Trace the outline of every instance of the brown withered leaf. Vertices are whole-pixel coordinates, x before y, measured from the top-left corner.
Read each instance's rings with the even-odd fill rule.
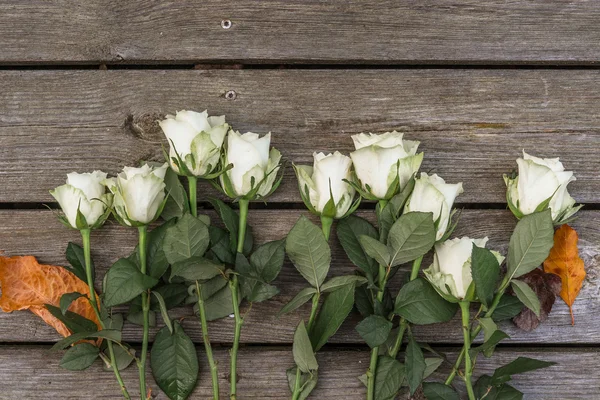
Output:
[[[586,275],[583,260],[579,257],[579,253],[577,245],[578,241],[578,236],[576,231],[568,225],[564,224],[560,228],[556,230],[554,237],[554,244],[547,259],[545,260],[543,265],[546,272],[552,273],[558,275],[562,281],[562,289],[560,293],[561,297],[569,307],[572,321],[572,325],[574,325],[574,318],[572,306],[581,288]]]
[[[0,299],[0,309],[5,312],[28,309],[40,317],[48,324],[54,328],[63,336],[68,336],[72,333],[56,318],[45,308],[45,304],[51,304],[58,307],[62,295],[71,292],[77,292],[88,295],[88,286],[73,274],[62,267],[39,264],[34,256],[22,256],[8,257],[0,256],[0,288],[2,292]],[[85,298],[79,298],[71,304],[69,310],[93,321],[100,327],[98,320],[92,307]]]
[[[538,297],[540,301],[540,316],[538,318],[533,311],[525,307],[513,320],[516,326],[526,331],[531,331],[538,327],[540,323],[546,320],[556,300],[556,296],[561,292],[561,280],[557,275],[544,272],[541,268],[537,268],[519,278],[521,280],[528,284]]]

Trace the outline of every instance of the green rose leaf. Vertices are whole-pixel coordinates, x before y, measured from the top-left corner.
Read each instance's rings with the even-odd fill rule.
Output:
[[[133,264],[130,260],[122,258],[115,263],[108,271],[105,278],[106,285],[104,296],[104,303],[107,307],[111,307],[128,302],[136,297],[146,290],[151,288],[157,284],[158,279],[142,274],[135,264]]]
[[[477,398],[483,398],[493,400],[522,400],[524,394],[507,384],[494,385],[490,376],[486,375],[482,375],[477,381],[473,388]]]
[[[276,279],[283,265],[285,257],[285,240],[276,240],[258,246],[250,256],[250,264],[254,269],[257,275],[266,282],[271,282]]]
[[[231,291],[228,285],[226,285],[210,297],[206,299],[204,303],[206,312],[206,317],[208,321],[219,319],[227,316],[233,313],[233,309]],[[197,303],[194,307],[194,311],[198,314]]]
[[[535,313],[535,314],[539,319],[540,313],[540,303],[539,299],[534,291],[530,288],[528,284],[522,281],[516,280],[511,280],[511,286],[517,297],[525,306]]]
[[[424,375],[426,367],[425,359],[422,350],[412,336],[409,336],[409,340],[406,348],[405,361],[406,375],[411,395],[412,396],[416,391],[424,378]]]
[[[353,307],[355,286],[353,285],[346,285],[327,295],[318,314],[310,336],[314,351],[317,352],[338,329],[349,314]]]
[[[338,222],[336,232],[339,240],[344,250],[352,263],[358,267],[364,272],[368,279],[372,282],[377,274],[378,268],[377,263],[371,257],[367,255],[360,243],[359,237],[363,236],[368,236],[374,239],[378,239],[378,232],[369,222],[364,219],[351,214],[349,217],[343,219]]]
[[[165,190],[169,195],[161,215],[164,220],[169,220],[176,217],[179,218],[189,211],[188,195],[177,174],[170,168],[168,168],[164,180],[166,186]]]
[[[478,298],[484,306],[489,307],[493,300],[495,290],[500,274],[500,266],[495,256],[490,250],[473,245],[471,260],[471,270],[476,293]]]
[[[60,308],[54,306],[49,304],[44,305],[48,311],[56,318],[60,320],[69,330],[75,333],[84,332],[93,332],[99,330],[95,322],[84,317],[76,313],[69,311],[63,314]]]
[[[387,246],[378,240],[365,235],[359,237],[359,241],[364,250],[366,254],[380,264],[386,266],[390,265],[391,257],[390,251],[389,251]]]
[[[402,191],[391,198],[388,203],[378,216],[378,220],[381,234],[380,235],[380,239],[384,242],[386,242],[388,237],[389,232],[394,223],[399,217],[408,199],[414,188],[415,182],[414,175],[407,183]]]
[[[452,387],[441,383],[433,382],[423,382],[423,392],[427,400],[460,400],[460,396],[458,394]]]
[[[87,282],[87,278],[86,274],[84,254],[83,249],[78,245],[69,241],[66,251],[66,258],[69,263],[72,267],[66,266],[62,266],[66,269],[71,272],[84,282]],[[95,276],[95,270],[93,260],[91,261],[92,276]]]
[[[279,311],[278,315],[285,314],[295,310],[304,304],[312,298],[315,293],[317,293],[316,289],[312,287],[308,287],[303,289],[288,303]]]
[[[286,251],[290,259],[296,268],[305,279],[314,287],[319,290],[328,273],[331,261],[331,251],[321,229],[308,220],[305,216],[301,216],[287,236],[286,245]]]
[[[471,358],[475,359],[480,352],[483,352],[486,357],[491,357],[492,354],[497,344],[501,341],[505,339],[509,338],[509,335],[499,330],[495,330],[485,341],[482,345],[471,349],[470,354],[471,354]]]
[[[69,348],[62,358],[59,365],[67,370],[76,371],[84,370],[91,366],[98,357],[99,355],[99,348],[89,343],[82,343]]]
[[[519,299],[515,296],[505,294],[501,297],[500,301],[493,314],[492,317],[494,321],[501,321],[511,319],[519,314],[523,310],[523,305]]]
[[[304,322],[302,320],[295,331],[293,343],[293,355],[295,363],[301,371],[307,373],[318,369],[318,365]]]
[[[409,282],[402,287],[398,294],[395,304],[394,313],[405,318],[411,323],[421,325],[450,321],[458,309],[458,304],[449,302],[442,298],[429,282],[419,277],[413,281]]]
[[[185,400],[195,387],[198,376],[199,368],[195,346],[191,340],[185,333],[179,323],[175,321],[173,324],[173,333],[166,327],[162,328],[156,335],[151,350],[151,367],[154,378],[158,385],[169,398],[173,400]]]
[[[87,296],[78,292],[70,292],[72,293],[67,293],[61,296],[59,306],[60,304],[60,309],[64,316],[71,304],[76,300],[82,297],[86,297],[87,299]]]
[[[171,274],[170,278],[171,282],[176,277],[182,278],[187,281],[206,280],[210,279],[221,274],[224,269],[224,266],[201,256],[194,256],[187,259],[174,263],[171,267]]]
[[[301,373],[301,377],[300,386],[302,389],[299,397],[298,398],[299,400],[303,400],[307,399],[310,394],[317,384],[317,374],[315,370],[311,373]],[[290,390],[293,394],[296,379],[297,367],[294,367],[287,370],[286,373]]]
[[[531,271],[539,266],[547,257],[554,243],[554,229],[550,209],[524,216],[518,223],[510,239],[507,259],[508,275],[510,279],[519,277]]]
[[[361,276],[353,275],[342,276],[334,277],[329,280],[322,285],[321,290],[324,293],[330,292],[334,291],[343,286],[350,285],[360,286],[367,283],[367,279]]]
[[[115,342],[121,342],[121,332],[116,330],[104,329],[105,330],[97,331],[81,332],[75,333],[59,341],[52,346],[51,350],[61,350],[66,348],[77,342],[78,342],[84,339],[101,338],[114,341]]]
[[[379,346],[387,340],[393,325],[389,320],[377,315],[370,315],[358,324],[355,328],[359,334],[371,348]]]
[[[129,366],[133,361],[135,356],[136,350],[123,344],[129,349],[127,351],[120,346],[113,346],[113,349],[118,370],[123,370]],[[112,366],[107,366],[103,362],[103,369],[106,371],[112,371]]]
[[[543,361],[525,357],[518,357],[518,358],[506,365],[495,370],[495,371],[492,377],[492,385],[498,385],[510,381],[512,377],[512,375],[524,373],[552,366],[557,363]]]
[[[394,266],[406,263],[412,261],[425,254],[432,248],[435,242],[436,234],[432,213],[414,212],[409,212],[401,216],[392,226],[389,232],[387,243],[389,251],[391,255],[391,265]]]
[[[378,360],[375,377],[375,399],[380,400],[393,400],[396,396],[406,378],[406,371],[404,366],[398,361],[388,356],[380,356]]]
[[[207,225],[199,219],[189,214],[184,214],[175,224],[167,228],[165,236],[163,240],[163,248],[165,256],[169,263],[172,264],[197,256],[203,256],[209,246],[210,238]]]

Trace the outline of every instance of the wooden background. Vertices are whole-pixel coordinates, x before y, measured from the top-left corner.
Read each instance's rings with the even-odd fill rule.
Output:
[[[66,230],[42,204],[57,207],[47,190],[63,183],[66,172],[99,169],[112,173],[141,160],[160,158],[163,136],[155,121],[163,115],[184,108],[224,115],[237,130],[273,133],[273,143],[293,163],[310,163],[312,151],[351,151],[351,133],[402,130],[409,139],[420,140],[425,154],[423,170],[433,170],[451,182],[464,181],[465,193],[458,198],[458,206],[465,209],[456,235],[490,236],[491,246],[505,250],[515,221],[506,208],[502,174],[516,167],[515,161],[523,149],[540,156],[559,157],[578,178],[569,188],[575,199],[586,205],[574,225],[580,236],[580,251],[589,273],[575,305],[576,326],[571,326],[567,307],[558,299],[549,320],[532,333],[520,331],[509,322],[500,327],[511,335],[492,359],[482,359],[477,373],[487,372],[521,355],[559,362],[555,367],[517,377],[514,385],[526,393],[526,399],[600,399],[600,78],[600,1],[430,0],[209,0],[131,1],[107,0],[0,0],[0,249],[8,255],[33,254],[43,263],[65,264],[64,251],[68,241],[79,241],[77,232]],[[46,351],[60,337],[28,311],[0,315],[0,399],[107,399],[120,398],[112,373],[102,371],[99,363],[83,374],[59,369],[59,354]],[[254,306],[243,329],[239,389],[241,399],[281,399],[289,397],[284,370],[292,365],[291,342],[297,320],[308,315],[307,307],[277,319],[274,314],[303,286],[303,278],[287,263],[276,283],[282,293],[271,301]],[[353,329],[359,317],[353,314],[318,356],[321,368],[314,399],[364,399],[364,389],[356,377],[367,369],[368,350]],[[259,242],[283,237],[303,210],[291,170],[267,206],[255,204],[250,218]],[[100,272],[134,248],[135,233],[113,223],[93,233],[93,255]],[[454,357],[461,341],[458,320],[441,326],[415,328],[418,337]],[[227,352],[233,333],[232,319],[211,322],[211,337],[216,346],[223,394],[227,393]],[[187,308],[174,312],[203,353],[199,325]],[[352,267],[334,239],[331,276],[347,273]],[[210,378],[201,353],[203,373],[192,399],[204,399],[210,396]],[[140,328],[126,324],[123,338],[133,344],[141,342]],[[133,394],[138,373],[133,366],[124,373]],[[200,200],[216,193],[205,184],[199,188]],[[364,204],[360,213],[372,219],[372,205]],[[156,399],[165,399],[149,377]],[[224,19],[232,22],[229,30],[222,27]],[[447,365],[435,377],[445,376]]]

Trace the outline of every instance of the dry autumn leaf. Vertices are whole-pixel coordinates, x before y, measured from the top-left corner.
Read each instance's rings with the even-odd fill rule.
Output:
[[[56,318],[45,308],[45,304],[51,304],[58,307],[62,295],[71,292],[88,293],[88,286],[73,274],[62,267],[39,264],[34,256],[22,256],[8,257],[0,256],[0,288],[2,292],[0,299],[0,309],[5,312],[28,309],[40,317],[48,324],[54,328],[63,336],[68,337],[71,333],[63,323]],[[100,326],[92,307],[85,298],[79,298],[71,304],[69,310],[93,321]]]
[[[581,288],[586,275],[583,261],[579,256],[577,244],[578,240],[577,232],[569,226],[565,224],[560,227],[555,233],[554,238],[554,244],[547,259],[543,262],[545,272],[553,273],[561,277],[562,282],[561,297],[569,307],[573,326],[574,324],[574,318],[572,306]]]

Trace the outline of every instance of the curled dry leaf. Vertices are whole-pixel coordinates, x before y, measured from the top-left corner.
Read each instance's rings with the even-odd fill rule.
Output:
[[[537,268],[532,271],[518,278],[528,284],[538,297],[540,302],[540,316],[538,318],[533,311],[525,307],[513,320],[516,326],[526,331],[531,331],[538,327],[540,323],[546,320],[558,295],[561,290],[561,279],[555,274],[544,272],[541,268]]]
[[[62,267],[39,264],[34,256],[22,256],[8,257],[0,256],[0,288],[2,292],[0,299],[0,309],[5,312],[28,309],[40,317],[48,324],[54,328],[63,336],[68,336],[72,333],[56,318],[45,308],[45,304],[51,304],[58,307],[62,295],[71,292],[88,293],[88,286],[73,274]],[[69,310],[93,321],[100,327],[99,323],[91,306],[86,298],[79,298],[71,304]]]
[[[547,259],[544,262],[544,271],[558,275],[562,281],[561,297],[569,307],[573,326],[574,324],[574,318],[572,306],[581,288],[586,275],[583,260],[579,257],[579,253],[577,245],[578,241],[578,236],[576,231],[568,225],[565,224],[556,230],[554,237],[554,244]]]

